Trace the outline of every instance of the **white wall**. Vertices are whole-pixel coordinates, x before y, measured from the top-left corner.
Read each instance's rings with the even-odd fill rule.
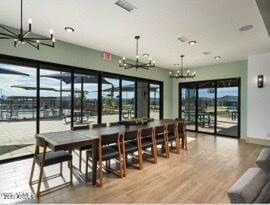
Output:
[[[248,59],[248,92],[247,113],[247,134],[248,138],[263,140],[270,140],[270,53],[257,54],[259,55],[250,56]],[[262,74],[264,75],[264,88],[257,88],[257,75]]]

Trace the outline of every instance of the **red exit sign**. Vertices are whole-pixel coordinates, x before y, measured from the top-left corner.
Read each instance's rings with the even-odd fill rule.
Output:
[[[107,61],[111,61],[112,59],[112,54],[108,52],[104,52],[103,55],[103,59]]]

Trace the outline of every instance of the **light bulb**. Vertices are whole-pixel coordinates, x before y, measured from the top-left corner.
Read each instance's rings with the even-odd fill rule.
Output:
[[[32,19],[29,19],[28,22],[28,24],[32,24]]]
[[[190,72],[190,70],[187,70],[188,75]]]
[[[124,56],[123,59],[124,60],[127,58]]]
[[[139,59],[139,56],[137,54],[136,59]]]
[[[119,64],[123,63],[121,62],[123,61],[119,60]]]
[[[172,72],[169,72],[169,75],[172,75]]]
[[[178,70],[177,73],[180,73],[180,70]]]
[[[35,42],[39,44],[41,42],[38,40]]]
[[[50,30],[50,34],[53,34],[53,30],[51,28]]]
[[[53,38],[52,40],[53,44],[55,42],[55,38]]]
[[[153,65],[154,64],[157,62],[153,61]]]

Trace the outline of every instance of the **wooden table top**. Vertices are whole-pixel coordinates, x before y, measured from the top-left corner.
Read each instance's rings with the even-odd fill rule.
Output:
[[[77,148],[82,146],[94,144],[92,142],[98,140],[101,135],[111,134],[114,133],[118,133],[122,135],[127,131],[137,130],[137,129],[141,128],[145,128],[154,127],[162,125],[168,125],[166,124],[181,122],[180,120],[157,120],[152,122],[151,122],[146,125],[136,126],[131,126],[128,128],[124,127],[126,126],[119,125],[121,126],[105,127],[101,128],[89,129],[73,131],[61,131],[59,132],[41,133],[36,136],[43,138],[48,144],[48,145],[51,149],[55,151],[60,150],[65,150]]]

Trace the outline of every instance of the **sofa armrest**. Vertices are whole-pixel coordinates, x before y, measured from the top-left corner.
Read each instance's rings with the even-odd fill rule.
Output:
[[[260,193],[263,188],[268,181],[268,179],[262,169],[258,168],[250,168],[232,185],[228,191],[228,195],[231,203],[251,203],[256,200]]]
[[[260,153],[256,161],[257,166],[262,169],[263,169],[263,170],[267,176],[270,181],[270,148],[264,148]]]

